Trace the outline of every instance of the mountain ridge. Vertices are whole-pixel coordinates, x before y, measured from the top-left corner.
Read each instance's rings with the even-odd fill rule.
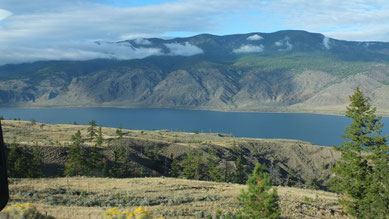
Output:
[[[303,31],[279,31],[274,33],[254,33],[219,36],[207,34],[165,40],[156,38],[138,39],[115,42],[96,42],[96,46],[110,47],[111,51],[118,51],[117,55],[123,58],[127,53],[136,52],[153,51],[154,55],[129,60],[111,59],[101,59],[82,61],[43,61],[21,64],[11,64],[0,66],[0,106],[43,107],[83,107],[87,106],[100,107],[110,106],[115,107],[137,107],[198,109],[228,111],[297,112],[326,113],[343,113],[348,102],[348,97],[358,85],[366,94],[381,114],[389,114],[389,43],[381,42],[360,42],[336,40],[320,34]]]

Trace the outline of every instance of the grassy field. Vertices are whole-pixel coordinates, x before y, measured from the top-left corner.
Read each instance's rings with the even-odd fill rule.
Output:
[[[30,202],[36,206],[41,213],[53,216],[57,218],[104,218],[104,211],[114,207],[119,207],[120,209],[133,210],[141,205],[156,216],[163,216],[167,218],[206,218],[210,216],[214,219],[218,210],[224,215],[238,209],[236,198],[242,189],[246,189],[244,185],[169,178],[140,178],[120,179],[98,178],[72,177],[70,178],[17,179],[11,180],[10,188],[11,194],[11,203]],[[288,187],[277,187],[280,198],[281,213],[284,218],[345,218],[340,208],[337,204],[337,194],[316,190],[301,189]]]
[[[95,144],[95,141],[90,141],[87,137],[87,128],[90,126],[82,125],[56,124],[48,124],[36,123],[34,124],[29,121],[23,121],[3,120],[2,123],[5,142],[10,143],[15,142],[21,144],[45,146],[52,146],[69,145],[71,142],[71,136],[79,130],[84,137],[86,146]],[[187,144],[211,143],[216,145],[229,147],[238,141],[243,141],[244,139],[240,138],[238,139],[228,135],[220,134],[211,134],[179,132],[173,132],[166,130],[147,131],[145,130],[133,130],[123,129],[123,138],[142,139],[162,141],[169,143],[173,142]],[[104,141],[103,142],[103,146],[108,146],[112,140],[118,139],[118,135],[116,133],[117,128],[102,127]]]

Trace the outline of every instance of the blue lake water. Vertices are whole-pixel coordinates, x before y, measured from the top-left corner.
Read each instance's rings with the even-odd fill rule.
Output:
[[[167,129],[173,131],[184,131],[188,132],[197,131],[205,133],[228,133],[238,137],[265,138],[273,138],[296,139],[314,143],[312,144],[331,146],[341,144],[343,141],[341,137],[346,127],[351,123],[351,119],[343,116],[321,115],[314,114],[268,113],[224,112],[189,110],[163,109],[135,109],[113,108],[49,108],[41,109],[19,108],[0,108],[0,114],[6,119],[21,118],[21,120],[30,120],[34,119],[39,122],[53,124],[73,124],[74,120],[79,124],[86,124],[93,119],[100,125],[110,127],[119,127],[121,123],[123,128],[127,128],[149,130]],[[384,126],[383,130],[383,134],[389,135],[389,126]],[[389,123],[389,118],[382,118],[383,123]]]

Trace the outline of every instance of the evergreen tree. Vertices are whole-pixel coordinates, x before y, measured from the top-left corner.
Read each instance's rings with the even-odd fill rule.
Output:
[[[131,155],[130,151],[126,149],[122,143],[121,141],[119,144],[114,146],[113,155],[114,159],[111,171],[111,175],[114,177],[121,177],[119,178],[126,177],[130,177],[132,173],[131,156]]]
[[[180,167],[176,159],[173,159],[173,160],[170,166],[169,172],[169,176],[173,177],[177,177],[179,176],[180,168]]]
[[[88,155],[87,156],[87,164],[89,172],[88,175],[97,176],[104,175],[104,165],[103,161],[104,157],[102,153],[100,148],[98,148],[95,144],[90,150]]]
[[[224,159],[224,182],[230,182],[234,179],[232,179],[231,167],[229,163],[229,160],[233,159],[232,158],[232,154],[228,151],[226,151]]]
[[[15,178],[13,177],[18,177],[18,173],[16,169],[15,170],[15,165],[16,161],[19,157],[19,152],[18,147],[16,143],[17,142],[13,142],[10,146],[9,152],[8,155],[8,166],[7,170],[8,174],[8,177]]]
[[[32,155],[31,166],[30,171],[30,175],[31,177],[36,178],[43,177],[43,169],[42,160],[41,160],[39,152],[40,152],[38,146],[36,145],[33,150]]]
[[[235,170],[233,176],[233,182],[235,183],[244,184],[246,181],[246,173],[245,168],[243,164],[241,156],[239,156],[235,164]]]
[[[89,136],[91,141],[92,141],[95,136],[97,136],[96,132],[96,128],[97,126],[96,121],[93,120],[89,122],[89,126],[90,125],[87,130]]]
[[[32,154],[27,148],[19,147],[15,142],[11,144],[10,149],[8,156],[8,176],[14,178],[35,178],[43,176],[43,168],[41,160],[39,154],[38,148],[34,148]]]
[[[120,161],[122,156],[121,151],[116,145],[113,151],[113,161],[111,169],[109,171],[111,176],[114,177],[118,177],[120,174],[121,170],[121,166]]]
[[[194,179],[194,178],[196,174],[195,172],[196,172],[194,164],[194,155],[191,151],[190,153],[188,153],[186,157],[182,160],[181,165],[183,168],[183,170],[180,177],[183,178],[190,179]]]
[[[119,129],[116,130],[116,134],[117,134],[120,140],[122,140],[123,136],[122,125],[121,123]]]
[[[153,162],[152,169],[159,173],[162,172],[163,172],[164,167],[163,163],[159,158],[159,152],[158,145],[155,145],[153,150],[151,154],[151,158]]]
[[[99,127],[96,141],[97,146],[101,146],[103,142],[103,137],[102,128],[100,125]]]
[[[152,158],[154,162],[158,162],[159,161],[159,157],[158,146],[156,145],[155,144],[153,153]]]
[[[79,130],[71,137],[72,143],[67,152],[67,161],[65,164],[65,172],[64,172],[66,176],[78,176],[85,175],[88,171],[85,159],[85,153],[82,148],[82,145],[84,141],[82,138],[80,130]]]
[[[205,174],[205,170],[206,170],[204,163],[202,159],[202,155],[200,151],[194,151],[196,152],[191,152],[187,154],[187,155],[182,162],[181,166],[183,167],[183,172],[182,170],[181,177],[183,178],[190,179],[194,179],[198,180],[202,179]]]
[[[272,187],[270,178],[266,172],[266,168],[258,163],[255,168],[252,175],[249,176],[247,183],[248,189],[246,193],[243,189],[238,199],[239,206],[242,206],[242,210],[238,212],[238,218],[258,219],[263,218],[280,218],[280,211],[278,203],[279,198],[276,189]]]
[[[8,156],[8,176],[12,178],[21,178],[28,177],[28,170],[29,164],[27,155],[23,149],[18,147],[17,143],[13,142],[10,147],[10,150]]]
[[[386,136],[381,136],[381,129],[383,125],[380,121],[381,117],[376,117],[375,112],[377,108],[371,108],[369,101],[357,87],[354,94],[350,98],[351,103],[347,109],[346,116],[352,119],[353,123],[347,128],[343,137],[345,140],[343,144],[334,148],[341,152],[341,159],[337,161],[335,166],[331,169],[335,175],[331,180],[332,189],[342,192],[344,196],[338,200],[347,213],[357,218],[385,218],[389,213],[389,176],[388,147],[386,143]]]
[[[209,156],[207,159],[207,165],[206,165],[208,172],[207,177],[208,175],[208,180],[220,182],[222,179],[222,171],[217,167],[218,161],[216,153],[214,149],[211,149],[210,153],[209,151]]]
[[[19,156],[16,160],[14,164],[14,168],[15,174],[14,172],[14,177],[21,178],[29,178],[31,177],[30,172],[31,174],[30,167],[29,169],[31,163],[30,162],[30,158],[29,160],[28,153],[24,150],[26,149],[19,148],[18,151]]]

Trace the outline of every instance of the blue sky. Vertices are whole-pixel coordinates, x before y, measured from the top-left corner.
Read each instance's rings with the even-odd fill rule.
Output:
[[[116,41],[128,39],[154,37],[178,37],[189,36],[202,33],[209,33],[219,35],[254,32],[274,32],[279,30],[292,29],[306,30],[312,32],[318,32],[332,38],[348,40],[365,41],[389,41],[389,0],[348,0],[344,1],[334,0],[188,0],[37,0],[0,0],[0,50],[2,54],[0,58],[0,64],[53,59],[85,59],[102,57],[101,49],[91,48],[94,41]],[[141,51],[146,54],[151,51]]]

